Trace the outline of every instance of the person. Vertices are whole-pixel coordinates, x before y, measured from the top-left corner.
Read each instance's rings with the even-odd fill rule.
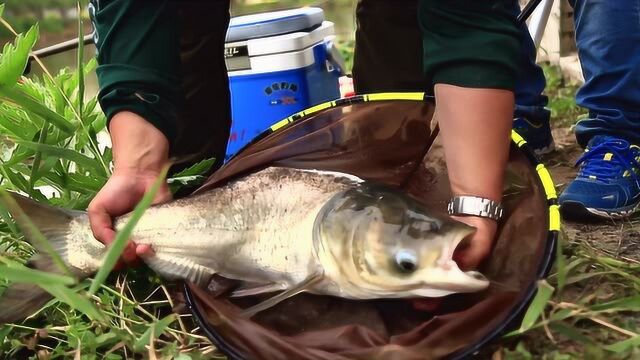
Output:
[[[178,1],[92,0],[90,12],[95,29],[98,63],[97,73],[100,86],[99,101],[107,117],[113,146],[114,173],[91,203],[88,210],[94,237],[108,245],[114,238],[111,219],[131,209],[140,199],[170,157],[188,155],[195,159],[213,156],[222,159],[229,131],[230,116],[229,91],[223,56],[225,31],[229,21],[229,1]],[[425,86],[436,95],[436,106],[452,192],[455,196],[476,196],[497,207],[502,196],[503,177],[508,155],[514,105],[514,86],[519,72],[518,57],[521,41],[513,12],[514,0],[479,1],[467,0],[420,0],[417,11],[422,37]],[[465,215],[458,219],[477,227],[459,261],[467,268],[476,267],[490,251],[497,226],[495,218]],[[132,244],[125,251],[122,258],[127,262],[153,250]],[[171,196],[165,186],[157,195],[155,202],[167,201]]]
[[[576,122],[575,133],[578,144],[586,149],[577,163],[580,167],[574,180],[569,183],[559,197],[562,215],[566,218],[577,220],[588,220],[594,218],[624,218],[633,214],[640,205],[640,128],[640,21],[640,5],[635,1],[624,0],[614,1],[569,0],[574,9],[576,43],[585,81],[575,96],[577,104],[589,110],[587,118]]]
[[[417,15],[419,0],[400,0],[391,2],[382,0],[359,0],[356,9],[356,36],[353,71],[354,88],[357,93],[363,94],[381,92],[421,92],[426,90],[422,63],[423,59],[422,36]],[[550,110],[546,107],[549,99],[543,93],[547,84],[543,70],[536,62],[536,47],[525,23],[519,25],[521,45],[518,58],[519,74],[515,87],[515,107],[512,127],[525,138],[534,152],[539,155],[551,153],[555,148],[550,126]],[[520,5],[515,1],[510,4],[515,18],[520,14]]]

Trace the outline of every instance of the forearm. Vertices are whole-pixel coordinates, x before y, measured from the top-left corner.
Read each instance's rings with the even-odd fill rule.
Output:
[[[116,114],[110,123],[109,130],[111,135],[114,166],[116,172],[125,172],[133,174],[156,176],[168,162],[169,152],[169,142],[162,132],[147,121],[135,113],[124,111]]]
[[[442,84],[435,86],[435,93],[438,100],[436,114],[440,128],[451,187],[452,195],[471,195],[483,197],[500,202],[502,197],[503,179],[508,155],[514,100],[513,93],[507,90],[491,89],[472,89]]]

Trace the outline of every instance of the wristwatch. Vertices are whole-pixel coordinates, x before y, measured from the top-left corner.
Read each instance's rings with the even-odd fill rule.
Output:
[[[483,217],[498,221],[502,218],[504,210],[501,204],[492,200],[475,196],[455,196],[449,202],[447,208],[449,215],[469,215]]]

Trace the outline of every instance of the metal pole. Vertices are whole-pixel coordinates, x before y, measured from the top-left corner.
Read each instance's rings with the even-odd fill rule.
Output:
[[[34,51],[30,58],[30,62],[34,56],[41,58],[53,55],[77,48],[78,46],[78,39],[71,39],[58,44],[47,47]],[[85,45],[93,43],[93,34],[88,34],[82,39]]]
[[[25,68],[24,74],[28,74],[31,69],[31,63],[36,57],[43,58],[78,48],[78,39],[72,39],[66,41],[43,48],[32,52],[32,53],[29,57],[26,69]],[[89,34],[84,36],[83,41],[85,45],[92,44],[94,39],[93,34]]]
[[[535,44],[536,48],[538,48],[540,44],[545,30],[547,25],[548,21],[554,2],[554,0],[543,0],[542,5],[535,10],[531,16],[531,20],[529,24],[529,31],[533,40]]]

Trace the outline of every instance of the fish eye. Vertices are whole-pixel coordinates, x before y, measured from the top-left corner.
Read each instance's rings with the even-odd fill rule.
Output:
[[[417,255],[414,251],[405,249],[398,251],[395,255],[395,262],[398,267],[402,272],[409,273],[413,272],[417,269],[418,265]]]

